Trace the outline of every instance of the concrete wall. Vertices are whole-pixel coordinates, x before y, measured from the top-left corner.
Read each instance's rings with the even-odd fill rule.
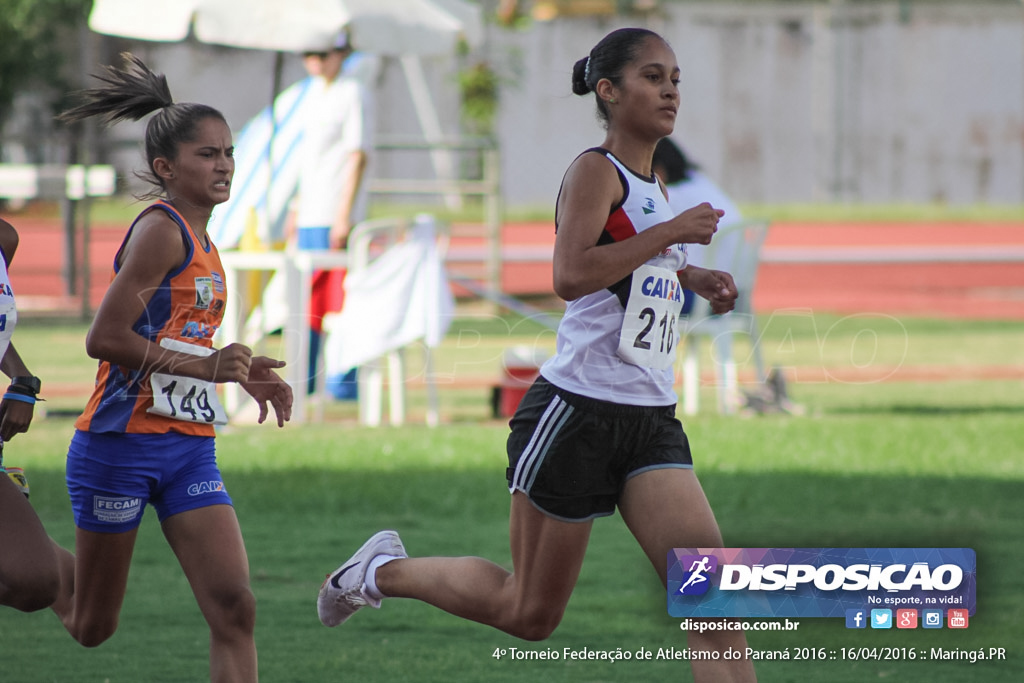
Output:
[[[974,3],[902,8],[897,2],[848,7],[818,3],[736,4],[695,2],[664,5],[665,15],[644,20],[563,19],[535,26],[529,33],[498,33],[495,50],[519,61],[522,78],[503,94],[500,125],[506,198],[511,203],[553,201],[564,168],[581,149],[601,142],[604,134],[595,118],[592,96],[577,98],[570,91],[571,66],[611,29],[640,24],[662,33],[674,48],[682,70],[682,104],[674,137],[739,200],[749,202],[887,202],[1014,203],[1024,201],[1024,16],[1020,7]]]

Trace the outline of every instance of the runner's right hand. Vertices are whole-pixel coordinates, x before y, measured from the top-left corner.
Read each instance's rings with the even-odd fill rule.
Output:
[[[216,351],[205,358],[211,371],[210,380],[216,383],[231,382],[245,382],[248,378],[252,355],[252,350],[243,344],[232,343]]]

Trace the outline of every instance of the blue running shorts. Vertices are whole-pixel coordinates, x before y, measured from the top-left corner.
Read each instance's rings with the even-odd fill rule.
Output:
[[[216,463],[214,437],[186,435],[173,432],[162,434],[91,433],[77,430],[71,440],[66,464],[66,478],[77,528],[95,532],[119,533],[138,528],[147,502],[153,505],[161,522],[174,514],[218,504],[232,504]]]

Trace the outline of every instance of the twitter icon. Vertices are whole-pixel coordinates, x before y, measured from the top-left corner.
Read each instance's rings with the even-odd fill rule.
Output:
[[[892,611],[889,609],[871,609],[871,627],[877,629],[892,629]]]

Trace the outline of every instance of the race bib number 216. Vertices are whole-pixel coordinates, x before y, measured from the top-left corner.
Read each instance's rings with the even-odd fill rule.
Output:
[[[678,337],[678,321],[683,303],[682,288],[674,271],[649,265],[644,265],[634,271],[620,336],[617,353],[625,361],[635,365],[662,370],[671,367],[675,360]]]

